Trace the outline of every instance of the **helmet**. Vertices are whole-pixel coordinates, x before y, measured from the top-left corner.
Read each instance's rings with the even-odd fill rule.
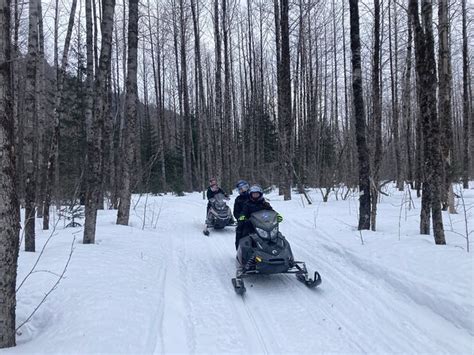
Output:
[[[238,189],[239,194],[241,194],[245,193],[249,189],[249,185],[247,181],[243,180],[239,180],[236,185],[237,191]]]
[[[262,188],[258,185],[252,185],[248,191],[251,200],[257,201],[261,199],[263,199],[263,192]],[[252,196],[256,193],[260,194],[259,195],[259,196],[255,198]]]

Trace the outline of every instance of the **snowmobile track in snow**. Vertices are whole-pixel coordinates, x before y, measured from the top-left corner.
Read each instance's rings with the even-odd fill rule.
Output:
[[[370,328],[371,324],[380,344],[384,348],[369,349],[365,348],[360,351],[382,351],[382,349],[391,349],[391,351],[400,351],[413,352],[413,348],[424,349],[428,352],[437,352],[437,347],[429,348],[432,334],[428,330],[430,324],[439,324],[433,321],[433,317],[439,317],[436,313],[424,309],[405,294],[395,289],[395,293],[390,292],[385,280],[352,264],[351,260],[346,260],[342,254],[333,252],[315,242],[321,238],[315,238],[310,247],[307,245],[302,247],[299,240],[293,242],[295,255],[301,255],[310,267],[322,268],[322,274],[325,281],[327,291],[325,296],[321,298],[321,302],[326,303],[324,307],[332,310],[331,316],[338,314],[337,320],[349,331],[345,333],[359,349],[364,344],[358,345],[359,337],[353,337],[357,332],[358,324],[366,319],[352,320],[347,317],[352,306],[365,309],[365,313],[368,318],[368,324],[359,328]],[[335,290],[342,284],[355,292],[348,294],[338,294],[344,298],[328,299],[330,289]],[[406,314],[405,322],[401,325],[391,319],[390,314],[396,314],[400,312]],[[442,338],[442,332],[433,326],[430,331],[439,332],[438,339]],[[306,250],[318,250],[318,259]],[[418,345],[413,344],[413,333],[417,334]],[[405,348],[400,348],[400,339],[404,339]],[[449,349],[451,340],[446,340],[445,349]],[[385,323],[384,327],[374,326],[381,322]],[[423,319],[418,318],[423,310]],[[322,233],[313,229],[312,233]],[[392,348],[393,344],[397,344],[397,348]],[[392,340],[395,336],[399,341]],[[399,296],[394,298],[394,294]],[[410,311],[416,309],[416,312]]]
[[[244,308],[251,323],[253,328],[256,332],[257,336],[259,340],[259,343],[264,350],[264,353],[267,354],[272,353],[268,349],[265,339],[260,329],[245,300],[245,294],[236,297],[241,299]],[[232,288],[231,280],[235,275],[235,263],[233,264],[234,268],[233,272],[229,272],[229,268],[225,268],[226,273],[229,281],[229,289],[232,290],[232,294],[235,295],[235,294]],[[222,251],[221,246],[218,246],[218,242],[222,242],[215,239],[212,242],[214,248],[221,256],[225,256],[227,254]],[[232,242],[235,238],[235,235],[236,234],[232,233]],[[233,303],[235,304],[236,299]],[[229,232],[225,234],[230,234]]]

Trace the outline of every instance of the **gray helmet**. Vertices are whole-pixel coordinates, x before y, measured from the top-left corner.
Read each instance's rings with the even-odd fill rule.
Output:
[[[252,185],[248,191],[249,196],[251,200],[257,201],[263,199],[263,192],[262,188],[258,185]],[[259,194],[259,197],[257,198],[253,198],[252,194],[257,193]]]

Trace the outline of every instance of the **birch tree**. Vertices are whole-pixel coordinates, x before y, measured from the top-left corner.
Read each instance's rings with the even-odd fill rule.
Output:
[[[102,4],[101,41],[101,46],[98,69],[95,79],[95,90],[93,91],[88,91],[88,95],[95,94],[95,102],[93,114],[89,113],[86,118],[87,132],[87,159],[86,180],[87,190],[86,195],[84,232],[83,244],[91,244],[95,243],[95,239],[97,211],[100,202],[102,176],[101,178],[103,153],[102,144],[102,131],[106,114],[107,90],[107,75],[111,62],[111,50],[113,21],[115,5],[115,0],[103,0]],[[92,67],[89,67],[92,58],[89,57],[92,46],[92,39],[87,35],[88,51],[88,81],[92,79]],[[88,111],[93,106],[88,103]],[[89,90],[92,86],[91,81],[89,81]]]

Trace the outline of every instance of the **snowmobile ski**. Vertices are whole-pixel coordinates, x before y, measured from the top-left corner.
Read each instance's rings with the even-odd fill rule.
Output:
[[[243,279],[239,277],[235,278],[232,278],[232,283],[235,291],[238,295],[242,295],[244,294],[246,290]]]
[[[309,277],[307,272],[296,273],[296,276],[299,281],[303,283],[309,288],[314,288],[319,285],[321,284],[321,278],[320,274],[316,271],[315,271],[313,280]]]

